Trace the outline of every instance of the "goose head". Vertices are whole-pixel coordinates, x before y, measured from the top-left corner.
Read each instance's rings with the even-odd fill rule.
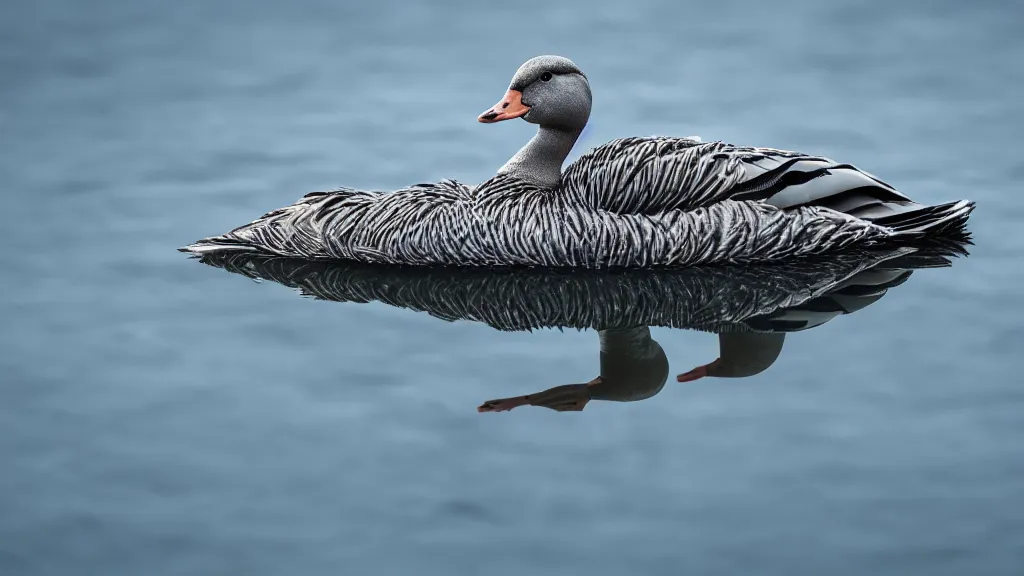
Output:
[[[753,376],[762,373],[774,364],[781,354],[785,339],[785,332],[760,333],[756,332],[724,332],[719,334],[720,353],[719,358],[709,363],[695,368],[686,373],[677,376],[677,382],[689,382],[705,377],[732,378],[741,378]]]
[[[478,117],[480,123],[493,123],[521,117],[528,122],[546,127],[580,132],[585,126],[591,113],[592,97],[588,79],[576,64],[564,57],[547,55],[533,58],[524,63],[516,72],[504,97],[496,104]]]

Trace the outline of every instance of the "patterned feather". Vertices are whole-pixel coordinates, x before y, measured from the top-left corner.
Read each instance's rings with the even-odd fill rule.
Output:
[[[200,256],[200,262],[254,279],[266,279],[299,290],[303,295],[334,302],[382,302],[389,305],[424,312],[443,320],[483,322],[499,330],[516,331],[542,328],[623,329],[641,326],[661,326],[717,332],[741,330],[788,331],[806,328],[806,314],[795,320],[792,312],[830,312],[829,318],[858,309],[882,296],[887,288],[900,284],[913,269],[949,266],[952,257],[965,252],[952,246],[924,250],[909,248],[880,251],[853,250],[827,257],[796,259],[772,265],[733,265],[660,270],[595,271],[591,270],[458,268],[368,265],[354,262],[317,262],[252,253],[211,253]],[[878,274],[891,274],[893,278],[877,281]]]
[[[970,241],[964,225],[975,204],[966,200],[932,207],[914,203],[888,185],[851,166],[800,153],[764,148],[737,147],[719,142],[702,143],[688,138],[647,137],[618,139],[587,152],[565,170],[559,187],[549,190],[502,173],[473,188],[448,179],[385,193],[344,189],[314,193],[221,236],[203,239],[181,250],[194,253],[249,252],[314,260],[346,260],[372,264],[468,266],[532,266],[586,268],[683,266],[713,263],[771,262],[796,257],[833,253],[849,248],[911,243],[931,235],[946,235],[958,241]]]

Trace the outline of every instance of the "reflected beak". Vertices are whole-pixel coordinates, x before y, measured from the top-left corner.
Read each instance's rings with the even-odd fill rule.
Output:
[[[721,362],[720,358],[708,364],[697,367],[683,374],[677,375],[677,382],[691,382],[708,376],[711,370],[717,369]]]
[[[493,123],[521,117],[529,112],[530,108],[522,103],[522,92],[510,89],[506,93],[502,100],[490,109],[486,111],[478,117],[478,121],[482,123]]]

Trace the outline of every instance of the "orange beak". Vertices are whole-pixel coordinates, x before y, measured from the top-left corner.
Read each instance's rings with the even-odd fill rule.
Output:
[[[530,108],[522,103],[522,92],[509,89],[501,101],[485,112],[478,117],[478,121],[482,123],[492,123],[522,117],[530,111]]]

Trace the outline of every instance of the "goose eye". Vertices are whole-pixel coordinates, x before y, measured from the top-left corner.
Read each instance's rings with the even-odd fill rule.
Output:
[[[549,72],[544,72],[541,76],[541,80],[545,82],[550,81],[552,78],[552,74]]]

